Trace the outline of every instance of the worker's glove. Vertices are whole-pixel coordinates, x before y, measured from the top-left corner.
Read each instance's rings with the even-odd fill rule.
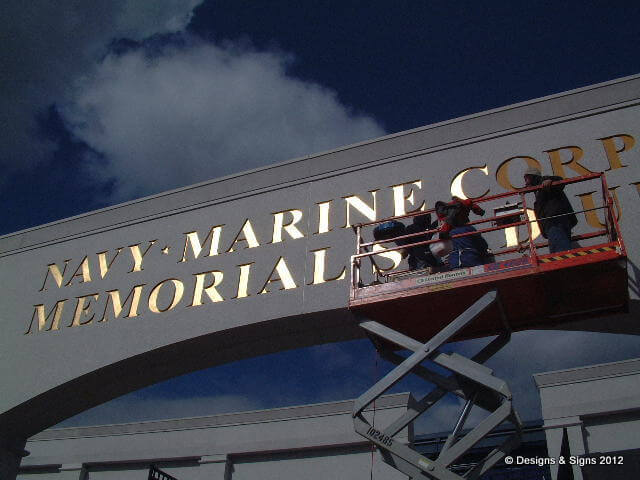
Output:
[[[450,237],[450,231],[451,231],[453,227],[449,223],[445,222],[441,225],[441,226],[439,230],[439,238],[443,240],[445,239],[449,239]]]
[[[485,212],[479,205],[474,204],[472,200],[467,198],[468,199],[460,199],[459,197],[453,196],[452,198],[456,201],[460,202],[461,203],[466,207],[471,210],[476,214],[480,216],[483,216]]]
[[[474,213],[480,216],[484,216],[485,212],[481,207],[477,205],[473,205],[472,210]]]

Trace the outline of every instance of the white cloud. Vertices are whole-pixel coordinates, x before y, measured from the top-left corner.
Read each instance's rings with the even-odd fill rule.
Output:
[[[513,395],[514,407],[523,421],[539,420],[541,416],[540,397],[533,378],[536,373],[573,368],[602,363],[624,360],[637,357],[640,351],[637,335],[619,335],[588,332],[557,330],[559,331],[526,331],[513,334],[511,341],[485,365],[492,368],[496,377],[506,381]],[[422,434],[448,431],[452,429],[463,406],[463,401],[450,395],[425,412],[415,423],[416,434]],[[396,390],[411,390],[416,398],[420,398],[434,386],[410,375],[408,380],[398,386]],[[487,343],[489,339],[480,339],[453,344],[453,350],[467,357],[471,357]],[[475,426],[489,414],[476,406],[472,411],[465,425],[468,428]]]
[[[243,51],[231,45],[223,47],[191,43],[191,48],[167,49],[162,56],[149,60],[141,50],[104,58],[111,41],[124,38],[142,42],[155,34],[184,32],[194,10],[204,0],[178,0],[89,2],[68,0],[63,2],[10,2],[4,6],[5,22],[0,44],[0,84],[3,94],[0,99],[0,167],[6,175],[17,170],[33,168],[51,153],[55,145],[37,134],[37,116],[54,104],[66,106],[67,120],[87,123],[74,126],[74,133],[105,156],[102,164],[88,159],[87,168],[98,181],[115,179],[117,188],[111,201],[124,199],[330,148],[383,134],[382,129],[371,119],[353,114],[338,101],[334,93],[314,84],[294,80],[286,75],[287,54]]]
[[[523,420],[532,420],[539,419],[541,415],[539,393],[535,386],[533,374],[563,369],[576,368],[589,365],[623,360],[636,357],[640,351],[637,336],[574,331],[531,331],[514,333],[511,341],[499,352],[485,364],[494,370],[494,375],[506,381],[513,395],[515,407]],[[470,342],[476,351],[486,340]],[[466,344],[464,355],[472,355],[470,348]]]
[[[461,399],[452,395],[448,395],[432,407],[415,421],[414,427],[416,434],[449,432],[453,430],[463,409],[465,402]],[[490,413],[477,407],[472,407],[464,425],[464,429],[470,428],[475,426],[490,415]]]
[[[354,345],[360,346],[353,342],[344,342],[342,343],[334,343],[317,345],[309,348],[309,352],[314,362],[318,364],[318,368],[324,371],[329,372],[340,371],[346,368],[350,368],[357,363],[362,363],[362,359],[353,354]],[[362,366],[361,370],[371,366],[367,364],[367,367]]]
[[[65,106],[63,113],[75,135],[106,157],[103,161],[88,162],[88,166],[97,178],[117,181],[113,200],[122,200],[280,161],[382,135],[383,129],[371,118],[355,114],[339,102],[335,93],[316,84],[301,81],[287,76],[286,69],[289,58],[281,53],[251,51],[191,42],[188,47],[167,47],[161,55],[149,58],[142,49],[107,57],[91,76],[78,85],[71,103]]]
[[[93,67],[97,59],[105,53],[107,45],[114,39],[125,37],[135,40],[141,40],[151,35],[182,30],[187,25],[193,10],[203,0],[155,0],[149,3],[136,0],[113,0],[109,2],[89,2],[81,0],[66,0],[61,2],[3,2],[3,21],[0,48],[0,85],[2,92],[0,100],[0,166],[5,174],[10,171],[33,166],[50,151],[51,145],[36,136],[36,115],[48,106],[65,98],[70,84]]]

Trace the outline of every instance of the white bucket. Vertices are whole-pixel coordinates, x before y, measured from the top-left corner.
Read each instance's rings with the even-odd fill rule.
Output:
[[[437,257],[443,257],[449,254],[452,250],[452,242],[450,239],[446,239],[430,244],[429,248],[432,254]]]

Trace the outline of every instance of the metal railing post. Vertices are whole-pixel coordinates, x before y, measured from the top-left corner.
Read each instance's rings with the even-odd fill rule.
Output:
[[[532,266],[537,266],[538,264],[537,252],[534,243],[531,224],[532,222],[529,218],[526,200],[525,197],[525,193],[520,193],[520,196],[522,204],[522,208],[525,216],[527,220],[527,230],[529,242],[530,258],[531,258]],[[534,214],[535,217],[535,211]]]
[[[358,288],[360,284],[361,278],[360,280],[361,274],[360,269],[361,263],[361,259],[357,258],[354,265],[355,271],[354,288]],[[361,253],[361,227],[359,224],[356,228],[356,251],[358,255]]]
[[[605,174],[601,173],[601,177],[602,193],[603,201],[606,206],[605,223],[605,227],[607,231],[609,241],[611,242],[614,241],[612,229],[613,225],[613,215],[615,214],[613,211],[613,201],[610,194],[606,180]]]

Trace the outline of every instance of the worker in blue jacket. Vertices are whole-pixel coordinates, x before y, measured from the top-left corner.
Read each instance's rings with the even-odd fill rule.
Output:
[[[479,234],[456,238],[456,235],[477,231],[472,225],[464,225],[454,228],[450,232],[453,248],[448,259],[449,266],[453,269],[464,267],[468,267],[485,264],[489,262],[488,245],[485,239]]]

